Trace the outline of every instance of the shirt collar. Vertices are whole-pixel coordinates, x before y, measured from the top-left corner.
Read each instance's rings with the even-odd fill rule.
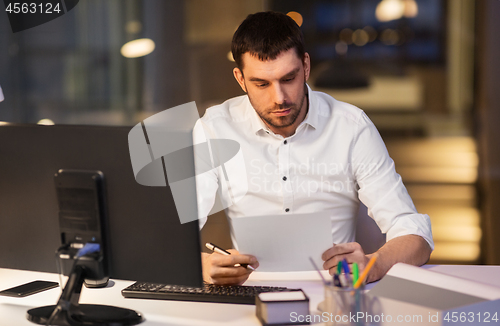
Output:
[[[297,129],[303,124],[307,124],[317,130],[319,116],[318,115],[317,100],[309,85],[306,84],[308,93],[308,112],[304,120],[297,128]],[[266,124],[262,120],[256,112],[249,100],[247,95],[247,113],[250,116],[251,128],[254,133],[257,134],[261,131],[267,132],[270,131]]]
[[[309,86],[309,85],[306,84],[308,92],[308,103],[309,107],[308,112],[302,124],[307,124],[314,128],[315,129],[317,129],[319,123],[319,117],[318,115],[319,111],[318,106],[317,99],[315,95]]]
[[[255,110],[251,104],[247,94],[247,108],[246,106],[247,113],[250,117],[251,129],[253,133],[257,134],[262,131],[262,132],[266,132],[270,130],[268,128],[265,124]]]

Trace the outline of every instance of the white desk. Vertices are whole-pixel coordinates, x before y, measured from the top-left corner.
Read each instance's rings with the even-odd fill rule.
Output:
[[[83,289],[80,302],[113,305],[133,309],[142,313],[147,320],[140,325],[149,326],[172,325],[204,325],[211,326],[236,325],[240,326],[251,325],[261,325],[255,316],[255,305],[236,305],[155,300],[133,299],[126,299],[122,297],[120,291],[134,282],[115,280],[114,286],[102,289]],[[33,324],[26,320],[26,310],[36,307],[55,304],[60,294],[60,289],[53,289],[23,298],[0,297],[0,325],[16,326],[21,325],[32,326]],[[439,272],[466,278],[500,287],[500,279],[496,276],[500,275],[500,266],[474,266],[440,265],[438,266],[424,266],[424,268]],[[301,288],[309,295],[311,313],[317,313],[317,304],[323,300],[323,289],[321,281],[316,277],[311,277],[301,280],[290,280],[284,281],[264,280],[256,274],[247,283],[247,285],[269,285],[286,286],[290,288]],[[58,275],[54,274],[5,269],[0,269],[0,290],[38,279],[58,281]]]

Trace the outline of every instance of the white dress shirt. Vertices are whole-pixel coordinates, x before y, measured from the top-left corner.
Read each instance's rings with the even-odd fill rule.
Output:
[[[354,241],[356,218],[360,199],[368,208],[368,212],[389,240],[402,235],[414,234],[423,237],[434,248],[429,216],[417,212],[376,128],[363,111],[352,105],[339,101],[324,93],[313,91],[308,87],[309,106],[307,116],[293,135],[285,138],[270,131],[257,114],[246,95],[230,99],[219,105],[209,108],[193,129],[194,144],[202,143],[210,139],[230,139],[238,142],[240,146],[238,153],[234,158],[196,176],[200,225],[203,226],[216,201],[216,192],[220,197],[221,203],[216,211],[224,208],[229,218],[279,214],[310,213],[325,211],[331,212],[333,243],[342,243]]]

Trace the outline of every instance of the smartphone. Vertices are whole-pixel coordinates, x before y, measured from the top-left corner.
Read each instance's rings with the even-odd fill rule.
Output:
[[[1,291],[0,290],[0,295],[15,297],[23,297],[40,292],[57,287],[58,287],[60,283],[49,281],[36,280],[38,281],[34,281],[21,285],[17,286]]]

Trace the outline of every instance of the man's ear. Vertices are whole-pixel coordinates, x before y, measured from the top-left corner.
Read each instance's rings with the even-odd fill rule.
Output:
[[[244,81],[244,77],[242,71],[237,67],[233,69],[233,74],[236,80],[244,92],[247,93],[246,86]]]
[[[305,81],[307,81],[310,75],[310,57],[308,53],[306,52],[304,55],[303,63],[305,76]]]

